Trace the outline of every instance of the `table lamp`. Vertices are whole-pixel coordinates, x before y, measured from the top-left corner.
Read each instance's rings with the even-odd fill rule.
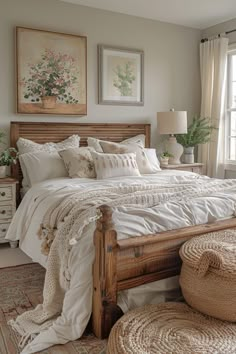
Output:
[[[174,111],[173,109],[167,112],[157,112],[157,116],[159,131],[160,134],[169,134],[169,138],[167,144],[166,149],[173,157],[170,158],[169,161],[170,164],[181,164],[180,158],[184,151],[182,145],[178,143],[174,134],[183,134],[187,133],[187,111]]]

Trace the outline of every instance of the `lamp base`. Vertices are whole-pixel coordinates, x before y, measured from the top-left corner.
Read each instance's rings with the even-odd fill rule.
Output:
[[[183,153],[184,150],[182,145],[178,143],[177,142],[176,137],[172,136],[170,136],[166,145],[167,151],[174,157],[170,157],[169,162],[169,164],[177,164],[175,165],[181,164],[180,158]]]

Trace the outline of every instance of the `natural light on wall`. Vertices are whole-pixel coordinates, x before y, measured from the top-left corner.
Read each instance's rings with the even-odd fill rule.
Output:
[[[227,145],[228,145],[226,150],[227,154],[226,159],[236,163],[236,50],[229,52],[228,59],[228,114],[228,128],[227,130],[228,134]]]

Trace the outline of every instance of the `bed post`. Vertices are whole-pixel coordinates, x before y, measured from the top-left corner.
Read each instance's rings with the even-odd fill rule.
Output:
[[[117,305],[117,236],[112,220],[112,211],[110,207],[104,205],[99,208],[102,217],[98,220],[94,235],[95,253],[95,259],[93,267],[93,280],[94,284],[93,295],[93,304],[92,321],[93,331],[96,336],[100,338],[107,338],[113,325],[117,320],[123,314],[121,310]]]

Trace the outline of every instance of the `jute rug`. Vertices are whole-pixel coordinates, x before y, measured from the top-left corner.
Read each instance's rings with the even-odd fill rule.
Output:
[[[45,271],[39,264],[29,264],[24,265],[0,269],[0,354],[16,354],[20,353],[17,343],[19,342],[19,338],[15,332],[7,325],[8,320],[16,317],[21,313],[33,308],[38,304],[42,302],[42,294],[45,272]],[[86,334],[79,340],[62,345],[55,346],[40,352],[42,354],[105,354],[107,341],[98,339],[91,334]]]

